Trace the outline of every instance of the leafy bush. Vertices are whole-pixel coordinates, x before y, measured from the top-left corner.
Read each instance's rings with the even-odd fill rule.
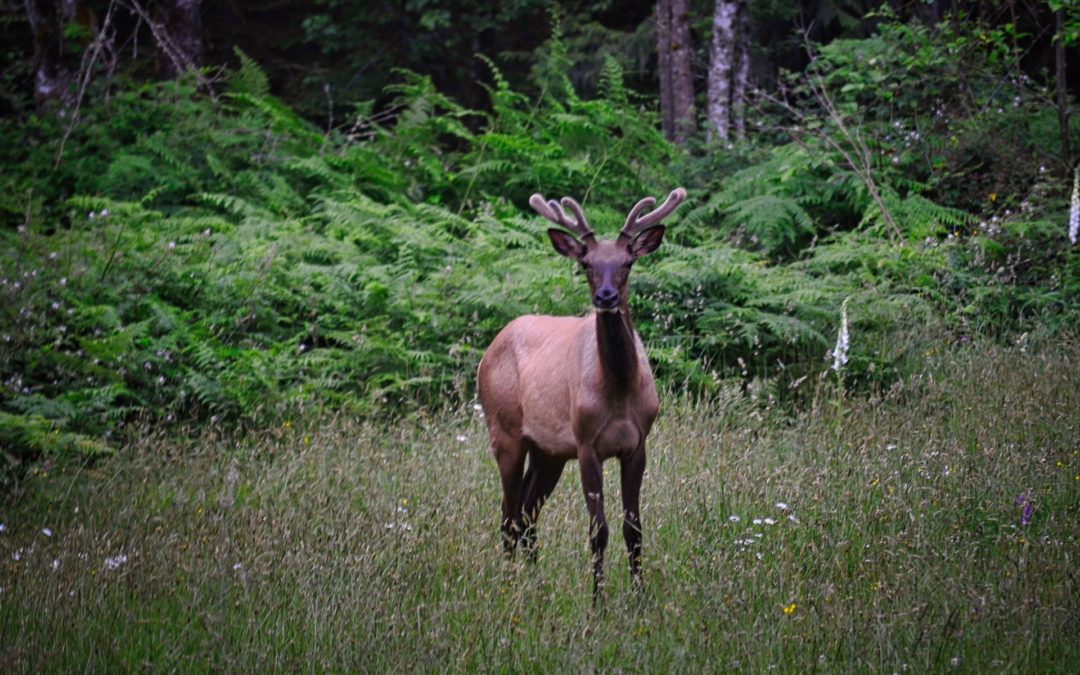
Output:
[[[680,182],[693,187],[689,204],[670,220],[667,243],[635,271],[632,310],[663,385],[703,392],[730,390],[732,381],[778,401],[798,399],[828,368],[842,303],[848,302],[853,340],[845,385],[883,387],[903,375],[913,355],[933,336],[990,332],[1003,335],[1040,325],[1065,333],[1078,328],[1076,251],[1063,245],[1064,203],[1048,172],[1028,181],[1027,195],[1004,195],[994,208],[1016,201],[1015,211],[979,217],[965,201],[941,203],[950,180],[915,161],[938,141],[915,139],[896,163],[882,153],[872,166],[882,199],[897,220],[906,242],[889,241],[867,181],[839,155],[827,125],[792,142],[746,149],[729,158],[690,161],[661,139],[651,114],[633,102],[613,61],[604,67],[599,100],[582,100],[563,77],[534,101],[513,90],[492,64],[491,110],[469,110],[439,93],[428,78],[402,71],[391,90],[396,116],[384,123],[362,116],[349,128],[323,134],[268,93],[266,76],[242,54],[221,98],[204,97],[185,81],[132,87],[84,110],[53,170],[65,131],[54,118],[1,123],[0,161],[25,168],[3,176],[0,343],[0,423],[25,459],[45,451],[42,429],[106,440],[134,417],[257,425],[329,407],[363,417],[471,398],[473,372],[484,347],[507,320],[526,312],[573,314],[585,309],[584,283],[548,249],[543,222],[526,211],[530,193],[578,196],[599,232],[614,232],[632,204],[645,195],[661,196]],[[862,45],[838,45],[826,53],[827,81],[855,111],[868,86],[891,80],[855,68],[872,53],[888,55],[880,67],[933,70],[942,66],[931,33],[898,30]],[[924,104],[899,91],[890,108],[850,117],[879,154],[899,128],[885,114],[921,120]],[[65,435],[64,452],[98,453],[101,446]],[[906,60],[905,43],[922,44],[918,64]]]

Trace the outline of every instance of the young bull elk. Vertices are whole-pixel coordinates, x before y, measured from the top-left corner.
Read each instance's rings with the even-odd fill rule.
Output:
[[[565,196],[561,202],[573,213],[574,222],[558,202],[534,193],[528,202],[541,216],[578,235],[579,239],[560,229],[550,228],[547,233],[556,252],[579,262],[588,280],[594,311],[584,317],[522,316],[510,322],[496,337],[481,360],[478,370],[478,388],[503,489],[501,529],[506,553],[512,553],[519,540],[530,555],[535,555],[535,529],[540,510],[559,480],[566,462],[577,458],[590,524],[595,600],[603,584],[603,556],[609,536],[604,508],[602,462],[613,457],[619,459],[623,508],[623,530],[634,587],[640,587],[641,529],[639,498],[645,464],[645,442],[660,406],[653,377],[642,343],[633,328],[628,306],[628,278],[633,261],[659,248],[666,228],[659,222],[674,211],[686,197],[685,189],[677,188],[655,211],[640,215],[657,201],[648,196],[631,209],[617,239],[597,241],[577,201]]]

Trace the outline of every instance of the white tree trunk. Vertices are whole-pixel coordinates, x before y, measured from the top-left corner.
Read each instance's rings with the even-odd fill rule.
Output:
[[[737,13],[735,33],[737,45],[735,51],[736,63],[732,91],[733,127],[735,138],[740,139],[745,138],[745,120],[746,100],[750,69],[750,44],[751,30],[749,6],[749,0],[737,0]]]
[[[735,31],[738,2],[730,0],[716,0],[714,12],[708,76],[707,113],[707,138],[710,142],[715,140],[726,141],[730,138],[731,127],[733,74],[736,58]]]

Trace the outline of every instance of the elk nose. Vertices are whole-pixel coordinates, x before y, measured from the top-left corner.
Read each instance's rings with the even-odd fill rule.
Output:
[[[595,292],[594,297],[594,305],[599,308],[606,309],[612,308],[617,304],[618,294],[614,288],[610,287],[602,287]]]

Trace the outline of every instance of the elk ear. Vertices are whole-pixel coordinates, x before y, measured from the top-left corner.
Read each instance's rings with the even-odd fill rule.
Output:
[[[666,228],[662,225],[657,225],[641,232],[629,245],[629,252],[633,259],[635,259],[653,252],[661,245]]]
[[[569,258],[580,261],[584,256],[586,252],[586,248],[584,244],[569,234],[562,230],[554,228],[549,228],[547,232],[553,246],[558,253]]]

